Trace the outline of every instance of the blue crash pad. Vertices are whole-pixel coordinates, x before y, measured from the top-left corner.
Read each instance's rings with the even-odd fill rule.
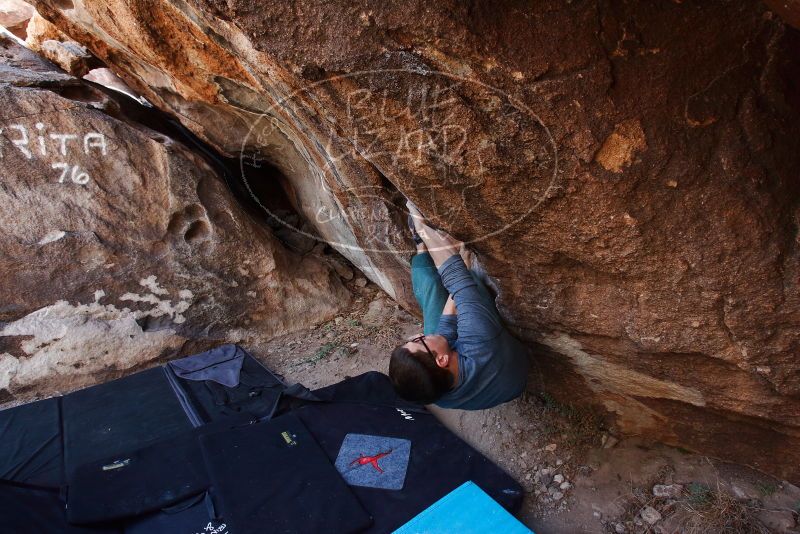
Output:
[[[473,482],[469,480],[433,504],[394,532],[394,534],[448,534],[455,532],[462,534],[495,533],[512,534],[534,534],[490,497]]]

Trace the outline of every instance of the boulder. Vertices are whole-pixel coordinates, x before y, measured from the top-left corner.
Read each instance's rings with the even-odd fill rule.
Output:
[[[71,40],[61,32],[51,23],[34,12],[27,26],[26,45],[73,76],[81,77],[87,74],[93,66],[94,58],[84,47]]]
[[[53,24],[49,21],[41,16],[34,10],[27,24],[26,35],[26,45],[31,49],[38,52],[44,42],[48,40],[63,41],[71,40]]]
[[[81,77],[89,73],[91,69],[92,56],[81,46],[71,41],[64,42],[53,40],[47,40],[42,43],[39,51],[43,56],[57,65],[67,72],[75,76]]]
[[[35,0],[40,13],[106,63],[153,104],[167,110],[221,152],[256,166],[267,160],[283,172],[287,194],[314,229],[405,308],[415,308],[407,271],[412,246],[405,227],[404,198],[410,198],[433,223],[465,241],[492,280],[506,322],[536,349],[533,381],[563,400],[601,405],[621,434],[637,434],[750,465],[796,481],[800,480],[800,316],[798,222],[800,36],[760,3],[663,2],[653,5],[607,1],[518,3],[400,2],[252,2],[248,0],[127,1],[111,0]]]
[[[0,401],[18,401],[78,388],[147,366],[185,352],[187,344],[258,341],[331,319],[349,300],[349,294],[329,266],[313,256],[300,257],[282,247],[272,234],[240,207],[216,171],[207,161],[171,138],[130,120],[125,102],[53,68],[27,50],[3,39],[0,43],[4,63],[0,85],[0,169],[2,173],[0,231]]]
[[[31,5],[21,0],[0,0],[0,26],[4,27],[20,39],[26,39],[26,29],[29,21],[34,15],[35,11]]]

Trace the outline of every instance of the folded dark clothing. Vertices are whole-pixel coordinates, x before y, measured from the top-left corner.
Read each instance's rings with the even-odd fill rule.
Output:
[[[224,519],[218,516],[208,493],[204,493],[153,513],[147,514],[126,522],[124,528],[124,534],[230,534]]]
[[[81,534],[121,534],[121,528],[110,526],[95,525],[88,527],[71,525],[67,523],[65,508],[65,504],[61,498],[58,490],[5,481],[0,481],[0,526],[2,531],[17,534],[38,533]]]
[[[247,414],[256,418],[269,418],[273,413],[286,386],[279,378],[268,370],[243,349],[235,345],[224,345],[210,351],[172,362],[168,366],[168,372],[174,373],[176,383],[190,404],[189,409],[198,415],[201,424],[224,419],[231,416]]]
[[[199,440],[200,436],[229,429],[233,425],[249,424],[250,420],[246,416],[200,427],[138,449],[87,463],[73,470],[69,477],[68,518],[70,523],[83,524],[108,521],[137,516],[171,506],[192,496],[204,493],[210,485]]]
[[[171,361],[167,364],[178,377],[195,381],[213,381],[221,385],[231,388],[236,387],[239,383],[241,370],[246,354],[242,348],[232,344],[226,344],[202,353]]]
[[[42,486],[57,488],[64,483],[63,470],[63,457],[59,398],[52,398],[0,411],[0,479],[9,480]]]
[[[177,435],[194,428],[174,393],[163,368],[157,367],[116,380],[74,392],[62,398],[65,465],[68,479],[74,469],[82,465],[125,453]]]
[[[331,463],[298,418],[290,413],[272,420],[201,437],[204,456],[213,488],[213,494],[219,498],[219,509],[233,533],[244,534],[267,532],[294,533],[323,532],[358,532],[369,526],[371,520]]]

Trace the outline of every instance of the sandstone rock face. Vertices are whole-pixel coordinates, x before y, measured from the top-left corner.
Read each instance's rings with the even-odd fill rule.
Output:
[[[800,297],[798,293],[798,207],[800,36],[758,2],[726,4],[665,2],[646,6],[616,2],[471,3],[300,1],[294,3],[208,0],[150,2],[105,0],[36,0],[37,9],[73,39],[86,46],[154,104],[172,111],[191,129],[226,154],[253,165],[268,160],[282,170],[290,196],[315,228],[400,303],[411,307],[402,196],[410,197],[434,223],[466,241],[495,282],[501,312],[522,337],[537,344],[538,370],[531,387],[544,386],[565,400],[601,403],[620,429],[752,465],[800,481]]]
[[[347,303],[350,295],[330,269],[312,256],[300,257],[288,251],[237,204],[224,183],[206,161],[168,137],[127,120],[122,106],[108,95],[37,60],[29,52],[3,41],[4,68],[0,72],[0,167],[3,177],[0,193],[0,274],[0,400],[8,401],[61,392],[111,378],[180,353],[188,340],[217,342],[267,338],[328,319]]]

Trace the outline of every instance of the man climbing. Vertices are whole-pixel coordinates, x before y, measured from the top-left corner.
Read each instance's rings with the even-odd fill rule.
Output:
[[[443,408],[484,409],[509,401],[519,396],[525,389],[529,364],[525,347],[507,331],[486,288],[466,266],[459,253],[460,243],[447,234],[428,226],[415,206],[409,202],[409,224],[418,252],[412,259],[412,284],[415,296],[423,312],[423,333],[395,349],[391,354],[389,376],[398,394],[406,400],[427,404],[434,403]]]

